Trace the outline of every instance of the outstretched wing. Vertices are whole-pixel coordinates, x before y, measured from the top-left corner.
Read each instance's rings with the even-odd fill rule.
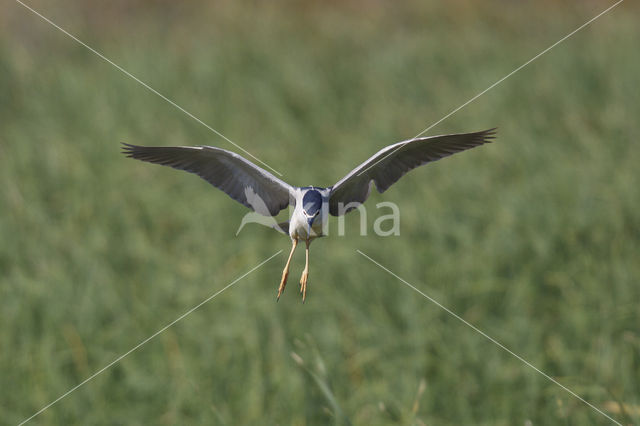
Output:
[[[371,181],[375,183],[377,190],[381,193],[385,191],[407,173],[417,167],[453,154],[458,152],[491,142],[495,135],[495,129],[472,133],[444,135],[421,138],[400,142],[386,147],[353,170],[332,187],[329,199],[329,210],[332,215],[339,216],[351,210],[356,206],[344,209],[351,203],[357,204],[362,203],[368,198],[371,188]]]
[[[196,174],[224,192],[232,198],[260,214],[267,216],[275,216],[281,210],[287,207],[293,199],[293,188],[283,181],[238,154],[222,149],[208,146],[186,147],[151,147],[123,144],[123,153],[128,157],[157,164],[164,165]]]

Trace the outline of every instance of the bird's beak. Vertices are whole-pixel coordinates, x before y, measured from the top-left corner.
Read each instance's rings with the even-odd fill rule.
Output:
[[[308,230],[308,235],[312,234],[311,233],[311,228],[315,218],[315,216],[312,216],[307,218]]]

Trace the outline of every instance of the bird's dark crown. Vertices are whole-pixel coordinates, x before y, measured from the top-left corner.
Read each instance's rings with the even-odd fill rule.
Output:
[[[306,214],[310,216],[314,216],[321,209],[322,205],[322,196],[320,192],[314,189],[309,189],[304,195],[302,201],[303,209]]]

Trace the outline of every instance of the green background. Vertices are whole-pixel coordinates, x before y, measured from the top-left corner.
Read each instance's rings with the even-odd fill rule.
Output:
[[[17,424],[279,250],[278,256],[32,420],[30,424],[428,424],[609,424],[608,420],[357,253],[362,251],[624,424],[640,424],[640,239],[639,140],[640,10],[632,1],[622,4],[431,130],[429,134],[476,131],[499,126],[498,141],[413,171],[385,194],[374,193],[369,201],[369,231],[379,213],[374,204],[390,200],[401,208],[400,237],[359,236],[357,214],[348,215],[346,237],[330,236],[312,244],[308,300],[303,306],[296,288],[305,257],[300,249],[294,258],[289,287],[278,304],[274,297],[290,244],[287,238],[259,225],[249,225],[236,237],[235,232],[246,209],[193,175],[129,160],[120,154],[120,141],[145,145],[211,145],[238,150],[17,3],[7,1],[0,9],[0,423]],[[337,2],[206,2],[33,1],[28,4],[270,165],[293,185],[330,185],[381,147],[413,136],[612,4],[605,2]]]

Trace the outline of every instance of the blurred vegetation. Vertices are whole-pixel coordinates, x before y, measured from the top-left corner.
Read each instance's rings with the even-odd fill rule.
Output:
[[[371,226],[377,201],[393,201],[401,206],[400,237],[359,236],[357,213],[348,218],[348,238],[330,237],[312,244],[309,300],[302,306],[295,283],[304,261],[302,250],[295,256],[289,287],[278,304],[274,299],[285,257],[283,253],[34,419],[30,424],[528,424],[608,424],[608,420],[356,253],[360,249],[626,425],[640,423],[640,190],[638,7],[626,2],[433,129],[430,134],[473,131],[499,126],[497,142],[414,171],[382,196],[376,192],[369,201]],[[288,239],[268,229],[250,224],[237,238],[234,233],[246,209],[192,175],[125,159],[119,152],[119,143],[232,146],[19,5],[6,2],[0,21],[0,423],[20,422],[278,250],[289,250]],[[330,185],[378,149],[390,143],[411,137],[607,7],[605,2],[298,2],[48,2],[33,0],[30,5],[284,174],[283,179],[297,185]]]

